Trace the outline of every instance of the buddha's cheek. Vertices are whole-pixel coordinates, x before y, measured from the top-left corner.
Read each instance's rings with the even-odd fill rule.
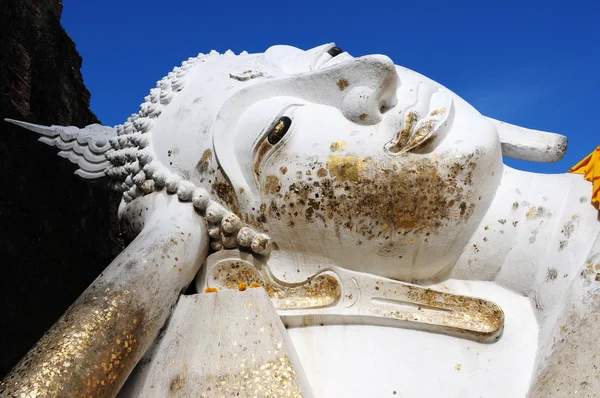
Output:
[[[264,216],[272,237],[280,248],[286,250],[321,253],[345,267],[402,278],[431,277],[447,265],[447,254],[453,251],[455,241],[473,230],[480,217],[474,217],[482,200],[473,182],[481,171],[478,166],[478,153],[465,156],[445,158],[408,157],[382,161],[350,156],[330,156],[327,162],[314,162],[302,169],[288,170],[283,174],[265,176],[262,182]],[[415,269],[423,260],[427,262],[420,271]],[[373,270],[374,263],[381,264],[382,270]]]

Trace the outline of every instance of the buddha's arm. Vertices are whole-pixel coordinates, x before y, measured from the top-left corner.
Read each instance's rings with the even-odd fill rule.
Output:
[[[208,241],[204,220],[195,212],[193,207],[178,202],[177,198],[158,194],[147,197],[148,206],[157,205],[138,236],[106,269],[78,299],[0,384],[0,395],[13,396],[115,396],[131,371],[155,338],[177,300],[181,291],[190,283],[206,256]]]

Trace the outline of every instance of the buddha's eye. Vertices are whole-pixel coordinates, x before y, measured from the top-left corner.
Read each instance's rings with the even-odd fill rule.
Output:
[[[288,131],[291,125],[292,121],[288,116],[283,116],[279,118],[279,119],[271,129],[268,134],[267,139],[270,145],[274,145],[278,143],[285,135]]]
[[[339,47],[335,46],[330,48],[320,56],[313,66],[312,70],[319,69],[325,67],[332,66],[353,58],[352,56]]]
[[[332,58],[335,57],[340,54],[344,52],[342,49],[336,46],[328,50],[327,52]]]

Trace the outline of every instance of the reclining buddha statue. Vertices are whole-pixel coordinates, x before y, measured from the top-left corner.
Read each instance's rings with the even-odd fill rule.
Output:
[[[503,164],[503,156],[547,163],[561,159],[568,143],[564,136],[520,127],[485,117],[453,92],[379,54],[355,58],[332,43],[304,51],[290,46],[274,46],[260,54],[211,53],[188,59],[157,83],[137,113],[120,126],[48,127],[10,120],[41,135],[40,141],[58,147],[60,154],[78,165],[77,175],[90,180],[107,178],[111,188],[123,192],[118,214],[130,244],[89,287],[0,384],[1,396],[179,397],[539,397],[600,396],[600,223],[597,212],[599,176],[589,177],[596,168],[589,159],[576,174],[544,175],[516,170]]]

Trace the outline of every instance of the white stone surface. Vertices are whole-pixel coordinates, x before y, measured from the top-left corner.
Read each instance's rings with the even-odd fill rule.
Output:
[[[316,396],[331,397],[344,396],[459,397],[533,397],[548,393],[560,396],[585,389],[600,397],[598,358],[589,356],[600,340],[594,323],[600,315],[600,257],[598,212],[590,204],[591,185],[579,176],[526,174],[503,165],[501,155],[540,161],[556,161],[566,150],[566,137],[518,127],[487,118],[449,89],[378,54],[356,58],[345,52],[332,56],[333,42],[305,51],[289,46],[273,46],[263,54],[212,53],[191,58],[157,83],[138,112],[118,127],[106,154],[112,187],[124,193],[119,214],[135,235],[144,225],[137,212],[155,197],[174,195],[202,214],[210,242],[191,251],[238,249],[253,266],[265,266],[281,286],[296,287],[322,272],[341,269],[423,285],[434,283],[454,294],[484,297],[501,305],[506,317],[504,333],[497,343],[487,345],[443,335],[374,325],[373,319],[356,317],[365,325],[328,325],[289,330]],[[228,314],[180,321],[198,323],[180,336],[167,335],[190,350],[174,350],[190,363],[206,365],[203,353],[195,350],[196,333],[205,333],[209,321],[231,320]],[[161,374],[157,367],[153,376],[162,389],[179,373]],[[342,313],[343,299],[325,310]],[[319,309],[315,307],[311,324],[318,324]],[[24,126],[44,134],[49,130],[39,126]],[[163,212],[159,200],[150,212]],[[578,364],[566,370],[561,363]],[[372,294],[366,288],[357,293]]]
[[[120,397],[265,397],[312,397],[309,385],[284,327],[264,290],[259,288],[242,291],[228,291],[216,293],[203,293],[181,297],[164,332],[131,375],[127,385],[121,390]]]
[[[533,310],[527,298],[508,291],[490,282],[466,282],[453,280],[445,282],[442,286],[452,290],[493,300],[503,308],[506,318],[504,333],[499,341],[493,344],[483,344],[463,339],[407,329],[361,325],[351,325],[319,326],[288,329],[316,397],[396,397],[411,398],[424,397],[471,398],[482,397],[491,398],[524,397],[528,392],[535,363],[538,329]]]
[[[566,153],[567,147],[567,137],[558,134],[529,129],[517,126],[490,118],[488,118],[497,129],[502,145],[503,156],[518,159],[541,162],[556,162],[563,158]]]
[[[85,179],[92,180],[100,178],[105,176],[105,170],[109,167],[110,163],[105,157],[105,153],[110,149],[109,140],[117,135],[115,128],[95,124],[89,125],[84,128],[79,128],[71,126],[53,126],[47,127],[10,119],[5,119],[6,121],[35,132],[41,135],[39,141],[48,145],[57,147],[60,151],[58,155],[67,159],[80,167],[75,174]]]

